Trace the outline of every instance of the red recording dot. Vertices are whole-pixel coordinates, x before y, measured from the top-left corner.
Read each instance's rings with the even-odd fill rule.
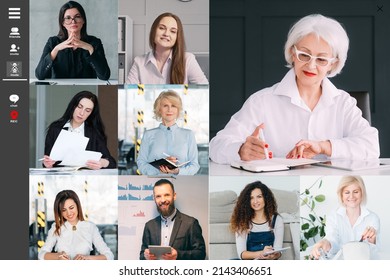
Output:
[[[10,113],[10,116],[12,120],[16,120],[18,117],[18,111],[14,110],[13,109]]]

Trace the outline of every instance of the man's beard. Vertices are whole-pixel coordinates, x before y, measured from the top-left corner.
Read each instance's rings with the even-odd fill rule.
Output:
[[[173,214],[173,213],[175,209],[174,201],[172,201],[169,205],[167,209],[162,209],[156,204],[158,212],[164,217],[168,217]]]

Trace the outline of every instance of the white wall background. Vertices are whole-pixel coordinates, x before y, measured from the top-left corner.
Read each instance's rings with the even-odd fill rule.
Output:
[[[135,260],[139,259],[139,255],[142,243],[143,230],[145,223],[159,215],[157,211],[156,206],[153,200],[120,200],[118,203],[118,250],[119,252],[118,259],[130,259]],[[209,254],[208,245],[208,176],[180,176],[175,179],[171,179],[177,195],[175,205],[181,212],[198,219],[206,245],[206,259]],[[153,178],[145,176],[119,176],[118,183],[119,186],[125,186],[129,183],[136,186],[153,184],[161,178]],[[127,191],[118,190],[118,197],[129,194],[133,196],[144,198],[154,193],[151,191]],[[136,217],[132,216],[140,211],[144,212],[145,217]]]
[[[367,208],[375,213],[379,216],[381,225],[381,231],[380,235],[381,241],[381,247],[384,251],[385,255],[390,256],[390,217],[389,219],[390,206],[388,203],[388,199],[390,196],[390,176],[362,176],[363,180],[365,183],[367,194]],[[317,214],[322,216],[336,210],[340,206],[336,192],[341,176],[327,176],[322,178],[323,182],[321,188],[314,187],[312,190],[312,194],[323,194],[326,196],[326,200],[321,203],[317,203],[316,210]],[[301,192],[313,184],[320,176],[301,176]],[[300,207],[301,215],[307,216],[307,207]]]
[[[189,2],[181,2],[177,0],[118,0],[119,15],[128,15],[133,21],[133,57],[129,58],[128,65],[132,63],[134,57],[145,54],[150,50],[149,45],[149,33],[151,25],[157,16],[165,12],[171,12],[177,15],[181,20],[183,25],[187,51],[196,54],[203,54],[209,52],[209,0],[196,0]]]
[[[110,79],[118,79],[118,18],[118,0],[77,0],[83,7],[85,11],[87,19],[87,33],[101,39],[105,53],[111,72]],[[58,14],[61,7],[68,0],[30,0],[30,61],[29,78],[35,78],[35,69],[42,54],[43,49],[49,37],[57,35],[59,30],[58,21]]]

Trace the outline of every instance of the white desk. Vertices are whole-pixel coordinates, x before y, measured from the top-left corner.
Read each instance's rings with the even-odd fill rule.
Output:
[[[34,85],[37,81],[39,84],[46,85],[116,85],[118,84],[118,80],[111,80],[105,81],[107,80],[93,79],[50,79],[40,80],[32,78],[30,78],[30,84]]]
[[[362,175],[390,175],[390,167],[375,169],[371,169],[355,171],[349,171],[326,167],[315,166],[311,165],[307,165],[299,167],[284,171],[270,172],[254,173],[246,171],[233,168],[229,165],[224,165],[218,164],[210,160],[209,163],[209,176],[252,176],[259,175],[263,176],[288,175],[328,175],[347,175],[351,174]],[[381,162],[390,163],[390,158],[382,159],[381,158]]]

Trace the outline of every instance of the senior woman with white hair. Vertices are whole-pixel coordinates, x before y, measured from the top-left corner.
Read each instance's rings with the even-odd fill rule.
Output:
[[[356,100],[346,92],[335,87],[328,78],[340,73],[345,63],[349,46],[349,40],[346,32],[339,22],[331,18],[316,14],[305,17],[296,22],[289,32],[285,47],[285,59],[291,69],[279,83],[252,94],[237,113],[233,115],[227,125],[210,142],[210,158],[216,163],[227,164],[237,160],[255,160],[276,157],[299,158],[346,158],[363,159],[379,157],[379,148],[378,131],[369,124],[362,116],[361,110],[356,106]],[[263,129],[265,141],[259,138]]]
[[[343,176],[340,181],[337,190],[340,206],[334,213],[327,215],[325,232],[326,236],[315,244],[311,252],[311,257],[318,260],[324,252],[329,257],[337,254],[344,244],[353,241],[367,242],[370,247],[371,258],[375,258],[379,248],[378,242],[380,230],[380,221],[378,215],[366,208],[367,197],[365,185],[363,179],[359,176]]]

